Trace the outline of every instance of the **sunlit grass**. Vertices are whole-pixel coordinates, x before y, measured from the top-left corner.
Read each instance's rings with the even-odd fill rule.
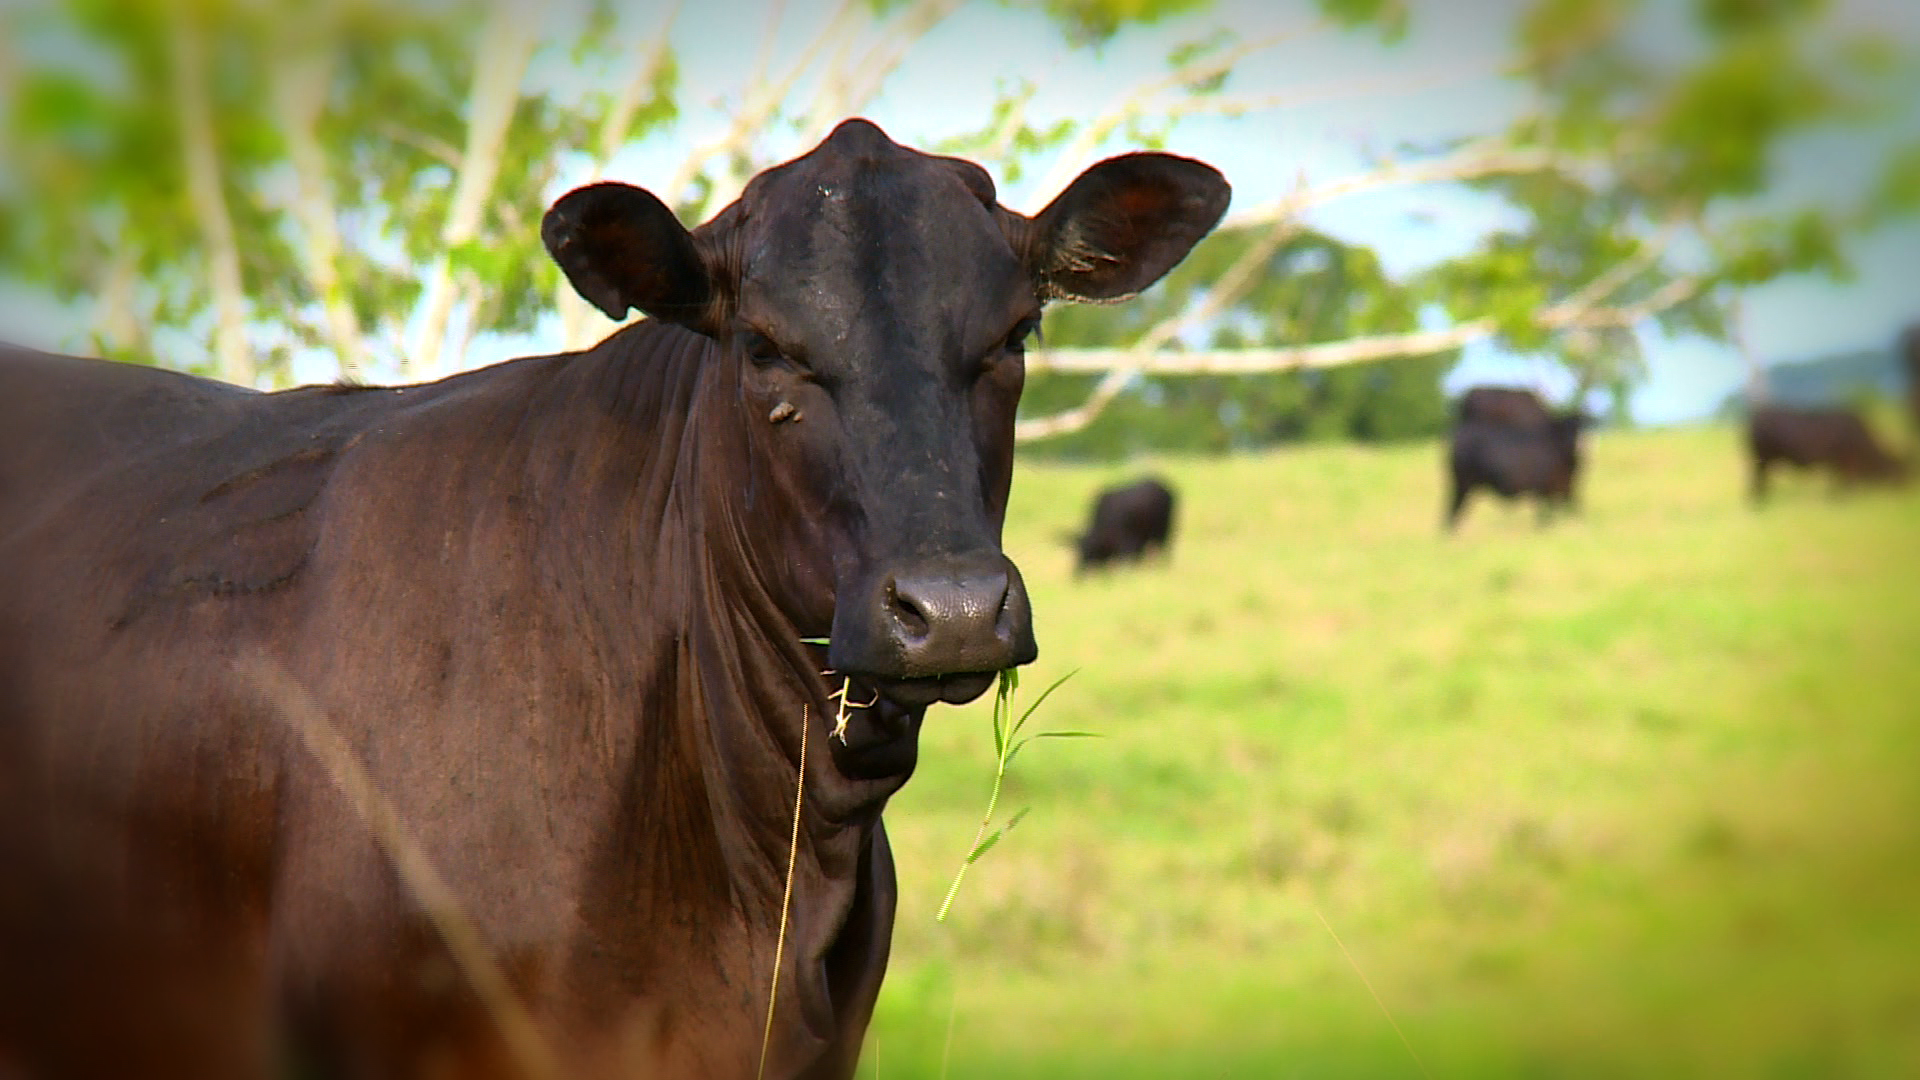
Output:
[[[1583,518],[1538,531],[1528,510],[1477,504],[1457,537],[1442,537],[1439,448],[1322,447],[1236,459],[1154,461],[1182,495],[1171,563],[1074,583],[1064,543],[1098,486],[1145,469],[1022,468],[1007,533],[1032,593],[1042,652],[1030,680],[1083,669],[1046,707],[1047,724],[1110,736],[1019,760],[998,799],[1032,809],[1011,841],[974,865],[946,924],[932,918],[979,823],[981,784],[995,769],[990,700],[928,715],[918,773],[887,813],[902,882],[894,961],[876,1022],[890,1078],[938,1075],[950,1002],[955,1013],[951,1076],[1418,1076],[1416,1066],[1314,913],[1322,911],[1435,1075],[1920,1075],[1920,493],[1878,493],[1834,501],[1819,483],[1788,485],[1764,513],[1749,509],[1733,431],[1604,434],[1594,441]]]
[[[1029,806],[1016,811],[1002,826],[994,827],[995,816],[1010,764],[1022,749],[1038,739],[1069,739],[1094,737],[1097,733],[1071,730],[1051,730],[1022,735],[1028,722],[1051,694],[1073,674],[1063,675],[1048,685],[1030,705],[1016,717],[1015,694],[1019,684],[1019,671],[1011,668],[1000,672],[996,682],[991,721],[994,750],[994,774],[987,805],[971,847],[962,861],[935,917],[937,922],[946,922],[967,870],[1016,827],[1029,811]]]

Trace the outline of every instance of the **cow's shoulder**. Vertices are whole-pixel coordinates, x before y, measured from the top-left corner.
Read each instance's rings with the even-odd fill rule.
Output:
[[[94,614],[122,627],[161,607],[204,596],[234,596],[272,592],[295,581],[318,541],[318,508],[344,454],[392,404],[384,391],[313,388],[277,393],[259,393],[163,371],[76,362],[22,378],[61,420],[34,433],[15,461],[31,469],[9,509],[18,530],[3,540],[10,557],[48,570],[48,588],[72,587],[61,568],[88,575],[111,610]]]

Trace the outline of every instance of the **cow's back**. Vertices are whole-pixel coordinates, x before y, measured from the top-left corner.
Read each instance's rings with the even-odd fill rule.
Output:
[[[117,466],[132,457],[152,455],[182,436],[234,417],[254,392],[166,370],[0,348],[0,541],[43,506],[72,494],[90,476]]]
[[[1093,515],[1092,531],[1112,537],[1112,542],[1122,550],[1136,551],[1148,546],[1164,544],[1170,535],[1175,496],[1169,487],[1156,479],[1144,479],[1128,485],[1103,492],[1097,499]]]
[[[1784,460],[1800,466],[1819,464],[1842,465],[1860,454],[1874,442],[1858,414],[1842,408],[1798,408],[1782,406],[1758,406],[1750,411],[1748,425],[1748,438],[1753,453],[1758,458]]]
[[[596,371],[669,382],[688,393],[701,366],[627,363],[568,378],[553,358],[534,357],[404,389],[319,387],[263,395],[160,371],[38,358],[8,368],[12,388],[62,411],[9,446],[28,456],[47,483],[18,489],[0,557],[0,955],[28,958],[0,975],[0,1072],[19,1033],[112,1007],[113,989],[151,1001],[155,986],[228,1026],[278,1006],[260,991],[269,970],[278,983],[367,1015],[313,1014],[319,1043],[326,1024],[413,1036],[394,998],[457,1015],[464,984],[446,979],[445,998],[411,993],[402,981],[417,967],[443,968],[436,935],[358,811],[340,797],[360,767],[491,941],[539,943],[549,977],[559,974],[554,954],[609,915],[574,901],[594,896],[643,732],[627,721],[640,696],[631,667],[599,661],[642,655],[650,596],[600,567],[591,594],[556,589],[552,575],[568,559],[585,557],[579,524],[600,499],[632,502],[632,482],[599,490],[573,484],[581,462],[616,456],[637,464],[642,445],[671,437],[595,408],[569,413],[552,399]],[[230,1039],[191,1046],[193,1017],[151,1016],[147,1052],[101,1050],[119,1062],[208,1061]],[[565,491],[564,518],[533,512],[534,497]],[[56,1056],[81,1061],[88,1033],[78,1029]],[[363,765],[343,765],[323,749],[337,736]],[[521,438],[539,427],[557,452],[533,454]],[[498,868],[539,860],[538,877],[502,877]],[[286,1003],[290,1022],[307,1023],[301,1002]],[[257,1073],[256,1062],[235,1058],[234,1075]]]
[[[1533,428],[1486,421],[1473,421],[1457,425],[1451,436],[1450,463],[1457,483],[1484,485],[1507,497],[1527,492],[1544,493],[1563,490],[1577,464],[1577,452],[1550,427]]]
[[[1901,335],[1898,346],[1907,382],[1906,398],[1911,420],[1920,429],[1920,323],[1914,323],[1905,328]]]
[[[1478,386],[1469,389],[1460,398],[1456,408],[1456,421],[1461,424],[1481,422],[1530,427],[1546,427],[1552,419],[1552,413],[1540,395],[1530,389],[1493,386]]]
[[[93,1047],[112,1062],[195,1061],[202,1076],[255,1074],[265,1043],[249,1044],[244,1023],[228,1034],[208,1030],[261,1010],[262,941],[293,806],[287,766],[298,733],[268,716],[240,673],[246,657],[311,653],[313,591],[299,586],[322,531],[338,467],[354,444],[396,412],[398,393],[325,387],[267,395],[163,370],[28,354],[0,359],[0,561],[9,571],[0,581],[0,850],[15,888],[0,887],[0,949],[13,967],[0,982],[0,1051],[31,1041],[68,1064],[87,1061],[93,1008],[114,1012],[117,1047]],[[167,988],[172,1011],[150,1009],[154,983]],[[309,816],[306,821],[338,832],[344,823]]]

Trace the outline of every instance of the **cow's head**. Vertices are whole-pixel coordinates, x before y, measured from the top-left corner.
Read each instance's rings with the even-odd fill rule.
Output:
[[[1206,164],[1164,154],[1129,154],[1096,164],[1033,218],[1002,208],[987,172],[974,164],[903,148],[866,120],[847,120],[810,153],[755,177],[733,205],[690,233],[653,194],[609,182],[578,189],[557,201],[542,225],[546,246],[579,292],[613,319],[635,309],[715,339],[756,422],[770,425],[784,493],[827,523],[814,542],[796,545],[782,556],[815,568],[792,579],[815,582],[812,596],[796,599],[798,625],[831,626],[828,662],[904,706],[973,699],[990,685],[995,672],[1036,657],[1029,602],[1019,573],[1000,547],[1011,474],[1015,415],[1024,377],[1023,353],[1047,300],[1114,301],[1132,295],[1164,275],[1220,220],[1229,185]]]

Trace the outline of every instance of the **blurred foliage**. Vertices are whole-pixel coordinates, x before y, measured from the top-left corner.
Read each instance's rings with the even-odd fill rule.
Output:
[[[204,259],[204,230],[185,197],[180,114],[164,43],[178,20],[193,20],[207,44],[209,87],[225,201],[241,249],[248,314],[263,351],[283,358],[268,380],[286,380],[285,354],[292,348],[326,348],[311,243],[295,220],[287,127],[272,108],[279,75],[306,49],[325,54],[332,67],[315,135],[331,169],[328,197],[341,234],[338,268],[355,323],[390,363],[404,351],[400,337],[421,295],[421,265],[438,256],[467,130],[479,31],[489,12],[475,0],[385,6],[345,3],[306,9],[213,0],[185,7],[165,0],[72,0],[57,9],[24,9],[10,15],[23,69],[4,132],[9,186],[35,208],[6,238],[8,267],[67,302],[105,294],[123,309],[102,315],[97,349],[128,358],[187,367],[210,352],[210,298]],[[549,306],[557,277],[539,244],[538,224],[550,182],[568,155],[585,152],[612,103],[605,92],[570,97],[524,89],[513,114],[477,236],[449,253],[472,302],[464,311],[468,334],[527,331]],[[602,3],[562,43],[576,63],[603,72],[629,60]],[[675,71],[663,65],[628,134],[637,137],[673,119]],[[117,292],[109,283],[129,272],[138,286]]]
[[[1210,0],[1031,0],[1055,22],[1070,43],[1084,45],[1104,43],[1123,27],[1131,23],[1150,24],[1207,6]]]
[[[289,353],[342,348],[325,302],[343,301],[359,349],[392,373],[422,308],[424,269],[445,260],[457,285],[456,336],[531,331],[563,287],[538,241],[538,219],[561,171],[671,129],[679,114],[679,72],[671,55],[650,69],[639,64],[653,26],[604,0],[544,14],[538,47],[568,73],[558,86],[521,78],[477,230],[454,242],[448,224],[470,144],[485,25],[502,9],[486,0],[425,0],[390,6],[358,0],[303,6],[228,0],[67,0],[10,10],[0,183],[0,252],[11,274],[95,314],[98,352],[189,367],[203,363],[213,331],[206,224],[186,197],[182,115],[165,42],[184,24],[201,31],[226,210],[239,243],[247,316],[270,381],[285,379]],[[1531,0],[1512,22],[1509,76],[1527,86],[1532,107],[1509,128],[1438,146],[1404,148],[1382,168],[1476,152],[1556,155],[1551,167],[1464,172],[1455,183],[1497,199],[1509,213],[1471,251],[1395,280],[1371,251],[1292,222],[1247,292],[1181,335],[1187,345],[1285,347],[1488,319],[1501,349],[1552,360],[1575,373],[1580,387],[1624,390],[1646,373],[1635,326],[1725,339],[1732,295],[1791,273],[1846,275],[1849,238],[1920,210],[1920,142],[1897,148],[1851,187],[1836,181],[1817,198],[1784,194],[1775,182],[1780,151],[1802,137],[1911,116],[1919,69],[1884,36],[1847,29],[1824,0]],[[1090,429],[1034,447],[1039,453],[1095,458],[1146,449],[1229,450],[1300,438],[1392,439],[1429,433],[1445,422],[1438,384],[1451,353],[1308,371],[1139,378]],[[1234,115],[1248,34],[1202,19],[1139,84],[1158,96],[1117,101],[1102,116],[1031,117],[1037,83],[1010,80],[976,127],[936,145],[983,161],[1008,183],[1112,147],[1164,147],[1186,116]],[[1209,297],[1209,286],[1265,236],[1253,230],[1213,236],[1167,281],[1132,305],[1051,312],[1045,333],[1051,346],[1124,346]],[[1076,47],[1099,47],[1124,31],[1202,13],[1211,0],[1001,0],[1045,19]],[[672,200],[723,198],[810,119],[800,100],[776,102],[764,125],[693,170]],[[1404,0],[1307,0],[1298,30],[1372,33],[1389,42],[1421,31]],[[338,228],[337,297],[325,295],[321,250],[296,208],[295,145],[305,133],[324,155],[326,214]],[[325,99],[309,132],[292,131],[273,105],[292,56],[326,57]],[[894,0],[868,0],[869,30],[912,49],[932,10]],[[1030,418],[1078,405],[1095,377],[1035,374],[1022,410]],[[635,107],[624,131],[605,130],[624,100]]]
[[[1215,345],[1302,345],[1415,327],[1413,312],[1438,308],[1457,322],[1491,319],[1498,348],[1552,360],[1574,374],[1578,401],[1594,388],[1610,390],[1618,407],[1647,368],[1636,327],[1649,319],[1665,332],[1728,339],[1728,302],[1738,290],[1806,272],[1846,280],[1848,237],[1920,208],[1920,145],[1890,154],[1879,177],[1830,186],[1818,199],[1785,197],[1773,185],[1780,151],[1796,138],[1910,116],[1911,84],[1886,39],[1842,29],[1821,0],[1700,0],[1677,10],[1625,0],[1535,0],[1514,25],[1515,77],[1531,85],[1537,105],[1495,144],[1495,152],[1540,151],[1564,155],[1553,168],[1496,171],[1459,182],[1500,199],[1516,223],[1489,230],[1474,250],[1397,281],[1364,272],[1284,283],[1302,264],[1277,255],[1259,288],[1236,304],[1213,331]],[[1399,358],[1321,372],[1139,379],[1088,429],[1027,451],[1082,459],[1148,449],[1233,449],[1280,440],[1328,436],[1386,438],[1424,434],[1444,422],[1437,383],[1450,357]],[[1163,297],[1193,294],[1187,275],[1213,276],[1230,264],[1205,245],[1156,299],[1121,308],[1063,312],[1049,318],[1050,345],[1124,345],[1181,308]],[[1077,404],[1096,381],[1091,376],[1037,376],[1023,409],[1037,417]],[[1323,4],[1328,15],[1372,19],[1388,30],[1405,13],[1392,4]],[[1301,321],[1281,297],[1311,297],[1334,317]],[[1471,150],[1464,140],[1437,147],[1408,148],[1409,160]],[[1325,302],[1329,289],[1349,292],[1342,302]],[[1368,308],[1397,313],[1394,318],[1368,317]],[[1345,251],[1340,266],[1360,265]]]
[[[1081,432],[1034,444],[1023,453],[1065,459],[1104,459],[1150,449],[1213,452],[1248,449],[1298,439],[1392,440],[1433,434],[1446,424],[1446,406],[1438,381],[1456,357],[1449,353],[1331,368],[1246,375],[1185,375],[1141,378],[1132,390]],[[1385,275],[1374,252],[1312,230],[1299,230],[1265,258],[1250,290],[1215,319],[1205,344],[1212,348],[1265,347],[1416,329],[1418,295]],[[1151,327],[1186,310],[1266,236],[1267,229],[1228,229],[1209,235],[1164,281],[1133,302],[1113,307],[1063,306],[1048,310],[1042,333],[1047,347],[1124,347],[1136,343]],[[1037,415],[1068,408],[1084,398],[1095,376],[1037,373],[1030,377],[1021,407]]]

